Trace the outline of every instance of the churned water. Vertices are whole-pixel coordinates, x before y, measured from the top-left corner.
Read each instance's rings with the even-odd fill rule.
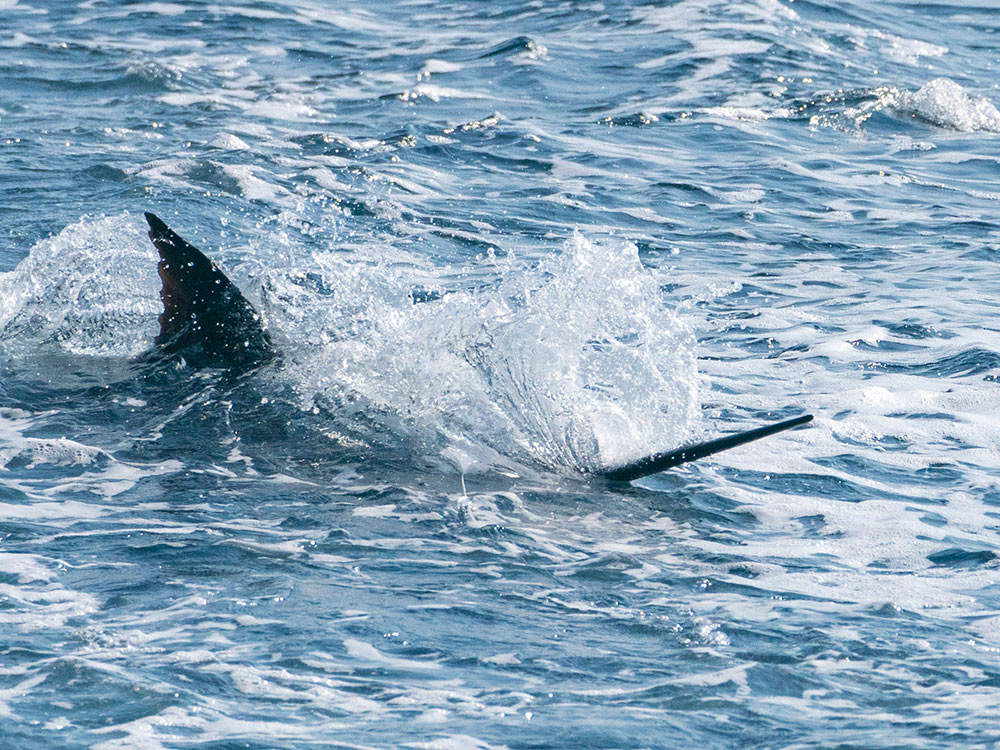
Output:
[[[967,748],[1000,742],[1000,326],[996,301],[1000,244],[1000,11],[994,0],[684,0],[660,3],[265,0],[250,3],[0,0],[0,748],[172,748]],[[218,261],[263,313],[283,356],[251,377],[135,364],[158,331],[157,255],[146,237],[142,211],[152,210]],[[649,453],[809,411],[813,425],[625,486],[592,473]]]

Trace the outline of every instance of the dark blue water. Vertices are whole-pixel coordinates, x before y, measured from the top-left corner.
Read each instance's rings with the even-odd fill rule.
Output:
[[[1000,333],[995,304],[1000,231],[1000,12],[988,0],[886,3],[686,0],[648,5],[614,2],[379,3],[265,0],[248,4],[0,1],[0,676],[0,748],[436,748],[930,748],[992,746],[1000,687],[1000,452]],[[250,377],[136,363],[158,332],[157,254],[144,233],[144,210],[154,211],[220,263],[262,313],[283,357]],[[808,411],[814,425],[626,486],[599,480],[591,472],[670,447]]]

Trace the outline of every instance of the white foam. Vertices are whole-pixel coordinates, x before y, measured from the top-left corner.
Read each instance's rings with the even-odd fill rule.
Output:
[[[390,667],[394,669],[413,670],[425,671],[439,669],[441,665],[433,661],[420,661],[388,656],[377,649],[372,645],[355,639],[348,639],[343,642],[348,655],[354,659]]]
[[[244,141],[235,135],[227,133],[219,133],[213,139],[210,144],[212,147],[227,150],[249,150],[250,146]]]
[[[370,266],[335,255],[318,257],[320,271],[334,294],[316,297],[273,274],[269,283],[280,297],[265,294],[270,318],[297,327],[308,323],[310,332],[286,331],[292,341],[323,340],[324,346],[300,351],[295,379],[308,407],[336,403],[331,412],[343,413],[343,400],[369,404],[369,411],[395,415],[391,429],[446,448],[454,442],[473,461],[493,462],[492,452],[562,467],[593,468],[624,461],[680,441],[697,412],[697,384],[692,338],[684,323],[660,302],[657,281],[641,264],[635,247],[621,242],[594,243],[576,235],[558,255],[537,267],[498,266],[500,281],[494,290],[449,293],[438,302],[414,305],[409,298],[410,275],[380,263]],[[287,319],[288,308],[273,308],[269,299],[295,300],[296,316]],[[476,454],[475,443],[483,444],[488,453]]]
[[[209,704],[189,708],[170,706],[151,716],[91,730],[96,735],[113,733],[126,735],[95,743],[92,750],[163,750],[176,745],[177,729],[195,734],[200,742],[232,742],[234,737],[250,737],[278,745],[291,741],[301,740],[301,730],[295,728],[284,719],[241,719],[227,714],[228,705],[217,706]],[[337,736],[346,728],[342,721],[315,720],[310,723],[311,733],[320,741],[331,736]]]
[[[174,3],[160,2],[144,2],[128,6],[127,12],[130,14],[139,13],[146,13],[169,16],[176,16],[188,12],[189,8],[184,5]]]
[[[401,100],[411,102],[423,98],[435,102],[439,102],[443,99],[455,98],[460,99],[480,99],[487,98],[485,94],[479,92],[463,90],[450,87],[445,87],[427,83],[422,83],[403,92],[398,95]]]
[[[48,677],[44,674],[35,674],[26,678],[10,688],[0,688],[0,718],[19,721],[19,723],[24,721],[22,717],[18,716],[10,707],[10,703],[15,700],[29,694],[41,683]]]
[[[391,28],[389,19],[383,14],[377,15],[368,10],[357,7],[353,7],[348,11],[331,8],[326,3],[306,2],[299,2],[296,9],[296,13],[299,18],[313,22],[329,24],[348,31],[363,31],[383,35],[387,34]],[[400,34],[400,29],[392,29],[395,33]]]
[[[948,47],[918,40],[907,39],[876,29],[860,29],[855,27],[854,31],[860,38],[869,37],[883,41],[883,52],[892,59],[912,65],[919,65],[922,57],[941,57],[948,53]]]
[[[248,165],[219,164],[220,169],[229,177],[236,181],[243,196],[248,199],[276,203],[286,203],[285,199],[288,194],[286,190],[270,182],[265,178],[258,176],[261,170],[256,167]]]
[[[44,588],[22,585],[14,586],[0,583],[0,594],[6,601],[7,606],[0,613],[0,624],[15,626],[22,632],[27,632],[44,629],[56,629],[64,627],[69,619],[85,617],[98,609],[99,602],[95,597],[87,593],[69,590],[57,583],[46,582]]]
[[[464,65],[457,63],[433,58],[426,60],[421,70],[424,75],[456,72],[463,69]]]
[[[40,44],[39,40],[29,36],[19,31],[15,31],[9,39],[0,40],[0,47],[9,48],[18,48],[34,44]]]
[[[938,78],[929,82],[914,92],[900,92],[891,106],[912,111],[922,117],[941,126],[967,132],[984,131],[1000,133],[1000,112],[990,101],[983,97],[972,96],[962,86],[947,78]]]
[[[7,574],[17,574],[19,583],[29,583],[37,581],[50,581],[55,577],[56,573],[44,563],[51,562],[45,558],[37,555],[13,553],[0,553],[0,570]]]
[[[453,734],[447,736],[427,740],[419,743],[407,742],[402,744],[403,747],[419,748],[421,750],[505,750],[506,746],[492,744],[472,736],[463,734]]]
[[[811,121],[815,124],[823,123],[836,125],[842,117],[859,128],[876,112],[887,110],[903,116],[923,120],[943,128],[965,132],[1000,132],[1000,110],[986,98],[969,94],[962,86],[947,78],[935,78],[914,91],[904,90],[893,87],[881,87],[872,92],[873,96],[856,106],[845,109],[841,115],[813,115]],[[914,147],[918,150],[928,150],[935,145],[921,142]],[[906,148],[913,148],[911,142],[903,141],[901,145]],[[952,154],[939,154],[938,159],[952,158]],[[896,140],[895,152],[899,150],[900,141]]]
[[[156,302],[156,255],[136,220],[124,215],[80,222],[66,228],[55,237],[41,241],[13,271],[0,275],[0,341],[10,350],[29,350],[46,341],[56,342],[67,351],[79,354],[110,354],[133,355],[140,353],[153,337],[158,306]]]

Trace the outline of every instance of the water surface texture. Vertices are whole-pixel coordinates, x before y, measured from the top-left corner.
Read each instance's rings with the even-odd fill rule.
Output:
[[[269,748],[971,748],[1000,741],[995,709],[1000,702],[1000,331],[996,314],[1000,220],[1000,15],[994,0],[684,0],[668,3],[259,0],[251,3],[0,0],[0,749]],[[263,314],[283,357],[249,377],[136,362],[157,333],[159,279],[141,212],[153,211],[219,262]],[[626,486],[595,478],[593,472],[660,450],[808,412],[814,425]]]

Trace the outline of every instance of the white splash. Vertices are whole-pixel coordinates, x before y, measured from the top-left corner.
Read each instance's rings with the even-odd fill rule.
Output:
[[[439,301],[413,304],[408,274],[385,263],[363,264],[332,254],[317,257],[326,292],[320,296],[308,289],[302,276],[271,274],[265,291],[266,310],[285,325],[289,340],[322,342],[295,352],[299,363],[293,376],[307,408],[318,405],[332,411],[364,408],[367,413],[391,415],[397,430],[412,431],[419,441],[460,443],[467,454],[469,439],[504,455],[555,466],[595,469],[678,444],[698,412],[694,340],[687,326],[664,304],[656,276],[641,265],[635,246],[621,242],[596,243],[576,234],[558,254],[533,267],[511,262],[496,265],[497,281],[479,289],[447,293]]]
[[[83,220],[67,227],[57,235],[38,243],[13,271],[0,275],[0,342],[7,351],[30,351],[43,342],[56,344],[66,351],[78,354],[131,356],[143,352],[155,334],[156,316],[161,308],[157,297],[156,254],[137,220],[124,215]]]

